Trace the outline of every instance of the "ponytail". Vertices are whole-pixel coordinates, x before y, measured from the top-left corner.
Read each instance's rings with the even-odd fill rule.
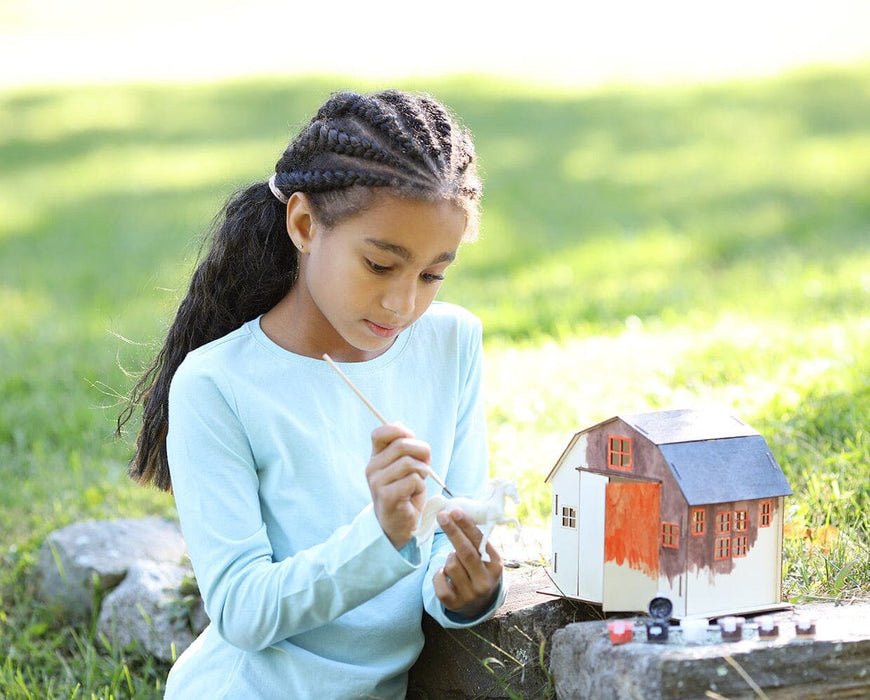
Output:
[[[134,387],[129,403],[118,419],[117,430],[119,435],[139,403],[143,408],[143,421],[128,472],[135,481],[169,491],[171,487],[166,451],[166,437],[168,426],[168,400],[170,381],[187,353],[234,330],[246,322],[266,312],[285,296],[295,281],[298,270],[296,252],[286,232],[284,205],[273,196],[266,183],[259,183],[237,193],[224,207],[212,235],[210,248],[195,270],[188,290],[169,329],[162,348]]]

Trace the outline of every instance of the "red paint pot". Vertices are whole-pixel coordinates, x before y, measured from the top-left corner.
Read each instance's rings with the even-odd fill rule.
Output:
[[[626,620],[613,620],[608,622],[608,629],[610,641],[615,645],[626,643],[632,641],[633,637],[633,622]]]

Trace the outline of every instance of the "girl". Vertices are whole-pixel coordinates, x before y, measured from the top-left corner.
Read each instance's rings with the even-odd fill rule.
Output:
[[[173,492],[193,567],[211,624],[173,666],[167,684],[166,698],[404,697],[408,671],[422,648],[421,614],[424,609],[445,627],[472,626],[491,616],[504,599],[501,556],[490,546],[487,564],[476,551],[482,533],[461,513],[440,516],[441,534],[421,545],[412,534],[426,498],[440,491],[427,472],[434,469],[454,495],[478,495],[487,473],[486,436],[481,391],[481,329],[476,317],[458,307],[433,301],[462,240],[476,234],[480,189],[470,137],[435,99],[394,91],[364,95],[346,92],[333,95],[285,151],[270,179],[244,189],[229,202],[159,354],[136,387],[120,427],[140,402],[145,416],[130,471],[133,478]],[[322,358],[327,352],[382,413],[405,422],[381,425]]]

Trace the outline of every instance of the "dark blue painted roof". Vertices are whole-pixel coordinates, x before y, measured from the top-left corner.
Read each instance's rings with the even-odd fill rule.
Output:
[[[689,505],[699,505],[785,496],[793,493],[763,437],[757,434],[749,436],[672,443],[659,445],[660,451],[669,464],[683,494]]]

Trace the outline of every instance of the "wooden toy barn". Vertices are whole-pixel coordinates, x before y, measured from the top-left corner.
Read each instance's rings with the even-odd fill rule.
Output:
[[[793,493],[762,435],[729,414],[694,410],[675,410],[615,417],[576,433],[546,479],[553,491],[551,576],[561,595],[601,604],[604,611],[646,611],[652,597],[667,596],[674,604],[673,618],[755,612],[782,607],[781,597],[784,497]]]

